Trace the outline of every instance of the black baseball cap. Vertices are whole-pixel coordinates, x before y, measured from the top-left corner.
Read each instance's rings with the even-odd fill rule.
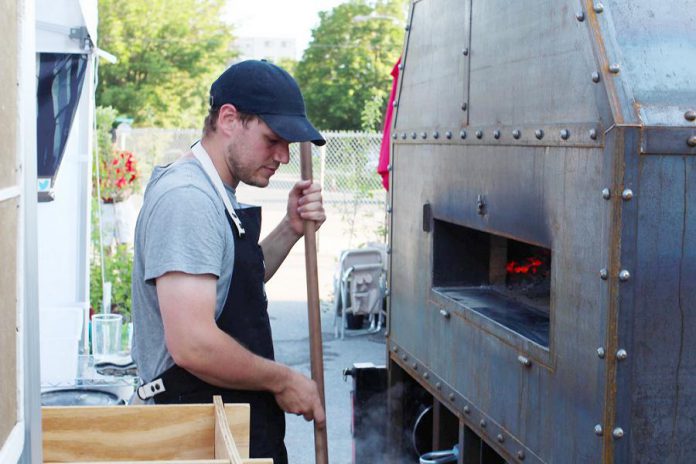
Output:
[[[218,108],[225,104],[232,104],[241,112],[257,115],[279,136],[289,142],[299,142],[310,141],[319,147],[327,142],[307,118],[303,96],[297,83],[287,71],[266,61],[248,60],[234,64],[221,74],[211,86],[210,93],[210,108]]]

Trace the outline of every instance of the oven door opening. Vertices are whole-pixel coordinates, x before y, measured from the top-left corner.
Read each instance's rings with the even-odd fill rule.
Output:
[[[468,310],[476,312],[543,347],[548,348],[549,344],[551,277],[552,253],[550,249],[435,219],[433,233],[433,290]]]

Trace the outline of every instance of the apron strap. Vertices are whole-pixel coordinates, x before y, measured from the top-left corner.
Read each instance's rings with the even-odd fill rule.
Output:
[[[193,155],[194,155],[201,165],[204,171],[214,186],[223,202],[228,213],[237,231],[239,237],[242,238],[245,236],[245,231],[242,224],[233,207],[225,190],[223,183],[212,162],[209,155],[203,147],[201,141],[199,140],[191,147]]]

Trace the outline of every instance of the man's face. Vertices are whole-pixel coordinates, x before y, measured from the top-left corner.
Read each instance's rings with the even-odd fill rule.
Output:
[[[240,182],[259,187],[266,187],[269,183],[270,178],[281,164],[287,164],[289,160],[289,143],[275,134],[260,118],[254,118],[246,123],[246,127],[238,118],[234,127],[234,136],[227,147],[226,160],[227,167],[236,183]]]

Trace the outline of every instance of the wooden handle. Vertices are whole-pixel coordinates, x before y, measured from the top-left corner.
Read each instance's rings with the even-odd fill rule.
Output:
[[[323,407],[326,412],[324,389],[323,356],[319,301],[317,255],[316,238],[316,226],[314,221],[304,221],[305,254],[307,287],[311,369],[312,379],[316,382]],[[315,464],[328,464],[328,447],[326,427],[320,429],[315,422],[314,426],[315,448]],[[300,148],[301,175],[303,180],[312,180],[311,142],[302,142]]]

